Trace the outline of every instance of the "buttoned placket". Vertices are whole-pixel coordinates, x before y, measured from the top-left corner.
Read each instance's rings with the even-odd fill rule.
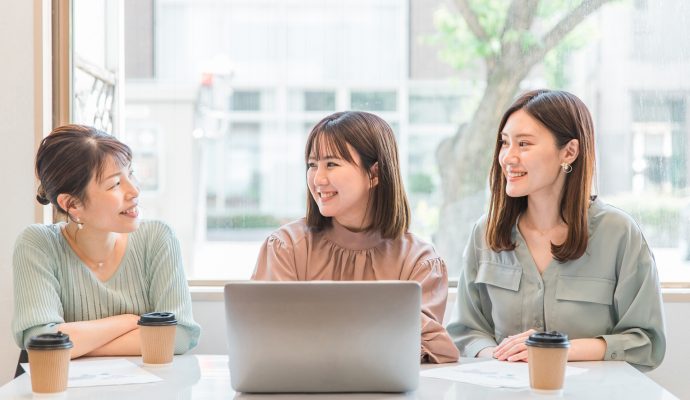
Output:
[[[545,282],[550,283],[556,281],[551,279],[552,274],[557,273],[553,259],[544,272],[544,277],[540,274],[532,256],[522,235],[516,230],[516,247],[515,252],[517,259],[521,266],[523,271],[523,278],[522,283],[524,286],[520,289],[523,293],[526,309],[523,310],[523,318],[522,325],[523,331],[530,329],[534,329],[538,331],[543,331],[547,329],[546,325],[545,312],[548,305],[545,303],[546,295],[545,297],[546,287]]]

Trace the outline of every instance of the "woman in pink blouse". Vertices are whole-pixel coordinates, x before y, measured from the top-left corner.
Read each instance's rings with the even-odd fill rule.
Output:
[[[306,217],[283,226],[268,237],[262,247],[252,279],[297,281],[318,280],[411,280],[419,282],[422,288],[422,326],[421,349],[422,361],[437,363],[455,362],[460,354],[442,325],[447,296],[447,271],[445,263],[436,253],[433,247],[408,232],[410,211],[400,174],[397,148],[391,127],[381,118],[366,112],[348,111],[333,114],[320,121],[312,130],[307,140],[306,151],[308,196]]]

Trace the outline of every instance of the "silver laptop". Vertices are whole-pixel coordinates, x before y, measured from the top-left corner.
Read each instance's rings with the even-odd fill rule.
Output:
[[[419,381],[421,320],[421,288],[417,282],[401,281],[347,282],[312,281],[308,282],[241,282],[225,284],[225,300],[229,364],[232,386],[236,391],[270,393],[293,392],[403,392],[416,389]]]

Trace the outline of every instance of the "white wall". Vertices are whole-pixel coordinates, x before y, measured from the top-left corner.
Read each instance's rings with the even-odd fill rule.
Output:
[[[0,383],[4,383],[12,378],[16,366],[18,351],[11,337],[10,326],[12,311],[11,257],[15,238],[22,229],[34,221],[34,210],[35,198],[33,173],[35,96],[34,61],[34,1],[4,1],[0,15],[0,53],[2,57],[0,68],[0,138],[3,153],[0,159],[0,191],[2,199],[0,210],[0,220],[2,224],[0,231],[0,344]]]
[[[690,386],[687,382],[686,373],[688,360],[690,359],[690,340],[686,337],[690,330],[690,321],[687,317],[690,313],[690,298],[683,302],[664,301],[667,330],[667,350],[665,359],[660,367],[648,374],[656,382],[681,399],[690,399]],[[222,296],[219,292],[214,296],[207,293],[200,295],[193,292],[193,307],[195,319],[201,326],[202,334],[199,344],[192,352],[198,354],[221,354],[226,352],[225,322]]]

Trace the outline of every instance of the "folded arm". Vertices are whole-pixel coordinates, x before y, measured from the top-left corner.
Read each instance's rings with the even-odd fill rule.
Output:
[[[140,338],[140,330],[136,328],[120,336],[100,347],[86,354],[86,356],[134,356],[141,355]]]
[[[86,355],[99,355],[103,356],[130,355],[140,354],[137,323],[139,317],[132,314],[124,314],[96,320],[64,323],[57,325],[56,329],[69,335],[74,345],[71,352],[71,357],[76,358]],[[132,331],[137,333],[129,335]]]

